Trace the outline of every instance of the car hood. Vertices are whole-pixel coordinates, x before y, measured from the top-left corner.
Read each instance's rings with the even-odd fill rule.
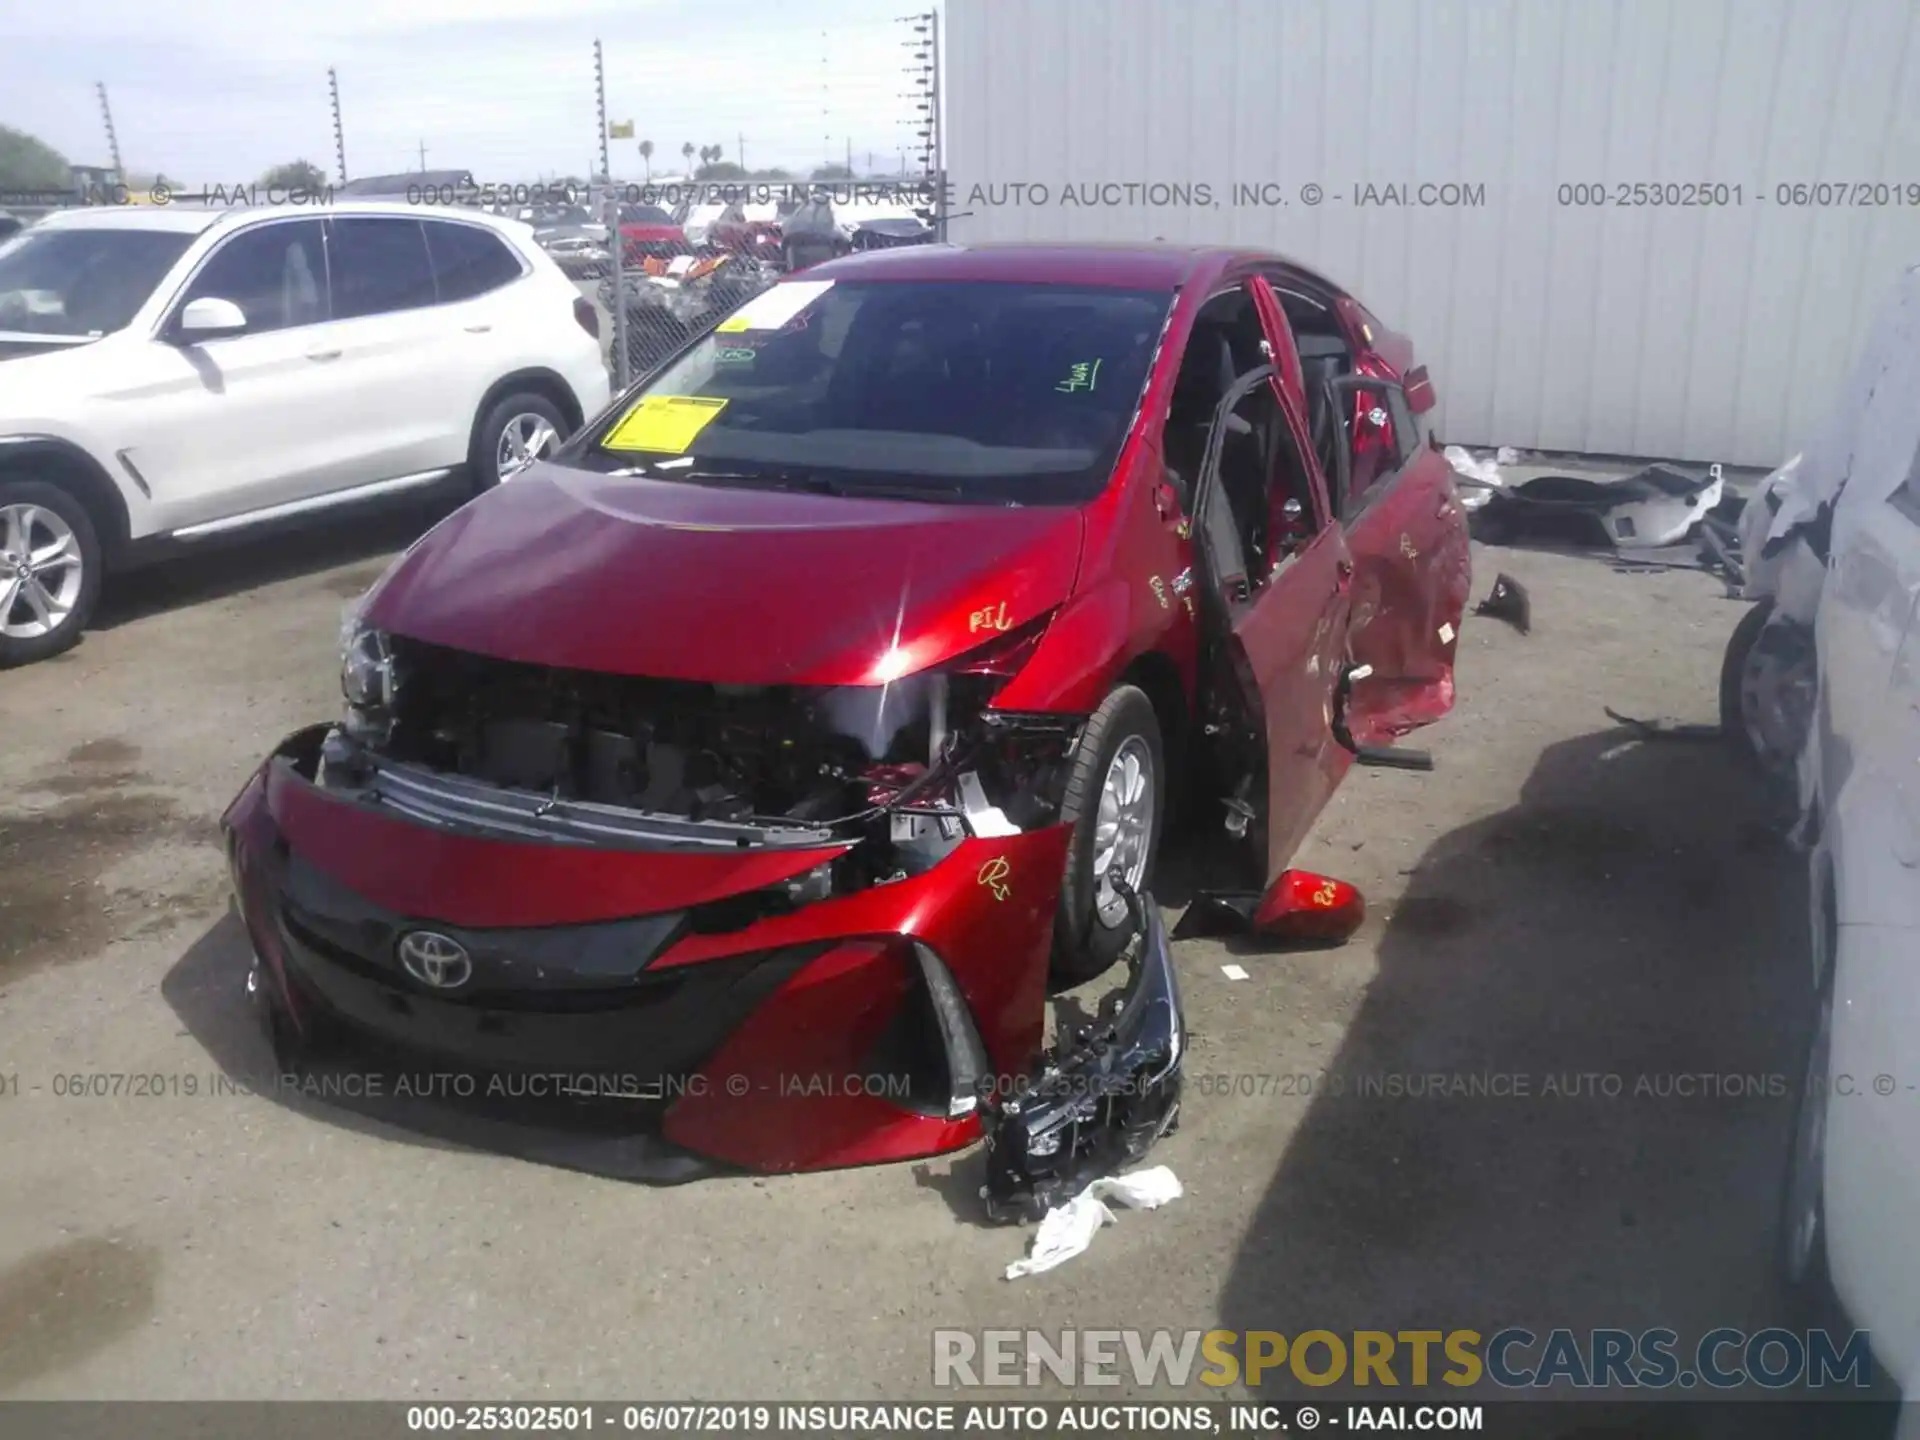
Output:
[[[0,332],[0,360],[14,360],[68,350],[74,350],[94,343],[101,337],[42,337],[23,332]],[[10,384],[17,378],[13,373],[9,375]]]
[[[731,684],[873,684],[900,677],[983,645],[1053,609],[1069,596],[1078,566],[1083,522],[1077,509],[926,503],[734,488],[598,474],[541,462],[455,512],[400,557],[368,596],[362,618],[375,627],[450,648],[554,667]]]

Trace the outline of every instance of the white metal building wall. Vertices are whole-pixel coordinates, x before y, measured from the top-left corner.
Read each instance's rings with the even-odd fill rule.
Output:
[[[1466,443],[1775,465],[1830,405],[1873,310],[1904,265],[1920,262],[1920,4],[1912,0],[945,0],[946,150],[956,241],[1038,238],[1218,241],[1282,250],[1344,282],[1384,319],[1411,334],[1437,380],[1445,438]],[[1559,185],[1646,181],[1741,186],[1742,204],[1682,207],[1561,205]],[[1062,204],[1063,185],[1070,182],[1205,182],[1212,204]],[[1355,185],[1483,184],[1481,207],[1358,207]],[[1854,186],[1836,202],[1782,204],[1776,187],[1798,183]],[[1233,205],[1233,183],[1275,182],[1285,205]],[[1022,183],[1047,186],[1046,197],[988,188]],[[1302,202],[1307,182],[1324,187],[1319,205]]]

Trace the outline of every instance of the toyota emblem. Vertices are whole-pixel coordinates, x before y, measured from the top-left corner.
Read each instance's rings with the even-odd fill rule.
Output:
[[[428,931],[413,931],[404,936],[397,946],[400,961],[406,972],[424,985],[437,989],[448,990],[463,986],[472,976],[472,963],[467,950],[456,941],[440,933]]]

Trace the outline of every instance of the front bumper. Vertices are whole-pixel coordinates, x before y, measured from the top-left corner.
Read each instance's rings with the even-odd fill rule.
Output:
[[[278,1025],[301,1042],[332,1033],[459,1081],[462,1094],[507,1097],[517,1123],[577,1125],[585,1114],[615,1138],[646,1132],[705,1158],[764,1172],[825,1168],[938,1154],[973,1142],[980,1131],[972,1094],[980,1072],[1021,1075],[1040,1048],[1051,931],[1068,834],[1065,827],[966,841],[925,874],[727,928],[712,905],[806,872],[839,848],[691,852],[505,838],[407,816],[315,783],[323,726],[284,741],[249,782],[223,820],[236,892],[258,965],[256,986]],[[453,986],[433,987],[401,965],[400,940],[422,930],[454,943],[470,967]],[[570,1159],[590,1168],[642,1173],[629,1159],[614,1167]]]

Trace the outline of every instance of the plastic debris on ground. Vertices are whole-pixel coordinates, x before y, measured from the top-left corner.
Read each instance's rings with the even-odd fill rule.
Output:
[[[1035,1234],[1028,1256],[1007,1266],[1004,1278],[1011,1280],[1048,1271],[1088,1249],[1102,1226],[1116,1222],[1116,1216],[1104,1201],[1110,1197],[1133,1209],[1155,1209],[1183,1195],[1182,1185],[1169,1167],[1157,1166],[1123,1175],[1096,1179],[1065,1204],[1049,1210]]]
[[[1679,544],[1699,529],[1708,513],[1721,504],[1725,487],[1722,470],[1717,463],[1700,474],[1657,463],[1625,477],[1603,481],[1571,474],[1541,475],[1517,485],[1498,487],[1474,519],[1474,537],[1492,545],[1522,541],[1643,551]]]
[[[1491,458],[1477,459],[1461,445],[1448,445],[1442,454],[1458,475],[1471,483],[1460,487],[1460,503],[1463,509],[1473,511],[1487,504],[1495,493],[1505,488],[1505,482],[1500,472],[1500,466],[1514,464],[1518,453],[1511,447],[1501,446]]]
[[[1236,964],[1222,964],[1221,969],[1226,978],[1231,981],[1243,981],[1250,979],[1250,973],[1243,967]]]
[[[1530,634],[1531,623],[1530,598],[1524,586],[1508,574],[1501,572],[1497,577],[1490,593],[1474,610],[1477,616],[1502,620],[1511,625],[1523,635]]]

